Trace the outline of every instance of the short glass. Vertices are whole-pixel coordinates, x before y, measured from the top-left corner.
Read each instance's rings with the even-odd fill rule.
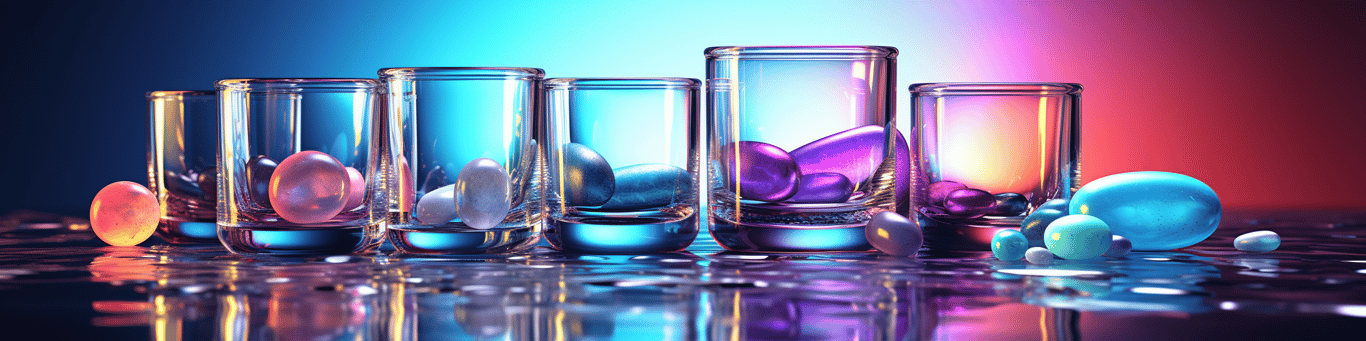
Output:
[[[1064,83],[934,83],[910,85],[915,147],[912,156],[920,170],[916,179],[913,207],[921,217],[927,247],[954,250],[989,250],[991,237],[1000,229],[1018,229],[1024,217],[1049,199],[1068,199],[1080,187],[1078,161],[1080,146],[1080,85]]]
[[[162,212],[156,235],[171,243],[218,243],[216,224],[217,179],[216,160],[218,134],[217,118],[218,100],[214,91],[155,91],[147,94],[151,130],[148,156],[149,186],[157,195]]]
[[[697,186],[700,156],[695,133],[698,129],[700,80],[683,78],[555,78],[546,81],[547,117],[547,160],[549,176],[547,203],[550,218],[545,237],[553,247],[567,252],[615,254],[648,253],[681,251],[691,244],[699,231],[696,215],[698,208]]]
[[[220,121],[218,237],[228,249],[238,254],[280,256],[357,253],[372,250],[382,242],[384,225],[383,214],[385,196],[377,142],[371,136],[384,90],[378,81],[370,79],[228,79],[217,82],[220,105]]]
[[[535,68],[388,68],[379,70],[379,74],[390,90],[383,122],[386,168],[392,175],[388,182],[390,199],[387,215],[390,241],[403,253],[421,255],[510,253],[529,249],[539,240],[544,226],[543,171],[533,130],[540,114],[543,71]]]
[[[876,46],[795,46],[791,47],[714,47],[706,49],[708,86],[708,145],[710,231],[718,243],[729,250],[795,252],[832,251],[870,251],[863,229],[873,213],[897,210],[897,200],[909,192],[909,154],[904,137],[896,130],[894,118],[895,48]]]

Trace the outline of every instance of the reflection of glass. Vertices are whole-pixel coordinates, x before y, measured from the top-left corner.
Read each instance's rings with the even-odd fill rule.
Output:
[[[474,254],[518,252],[531,247],[540,238],[544,218],[537,148],[533,130],[541,108],[539,102],[543,70],[531,68],[391,68],[378,71],[390,91],[383,122],[386,163],[391,176],[388,180],[390,203],[388,210],[389,237],[398,250],[411,254]]]
[[[381,318],[383,306],[373,287],[366,285],[350,285],[304,282],[258,285],[242,285],[233,292],[225,293],[218,297],[219,335],[226,339],[240,340],[261,339],[302,340],[327,339],[379,339],[383,337],[384,325]]]
[[[657,79],[551,79],[547,81],[547,161],[549,166],[548,207],[551,217],[546,239],[556,248],[567,251],[589,253],[647,253],[680,251],[692,243],[698,233],[697,206],[698,152],[694,136],[698,122],[699,83],[696,79],[661,78]]]
[[[830,46],[822,47],[711,47],[707,51],[710,230],[717,242],[728,249],[742,251],[870,251],[863,229],[873,213],[895,210],[908,185],[895,179],[910,176],[905,141],[894,127],[895,48],[874,46]]]
[[[888,309],[893,300],[887,288],[859,282],[817,280],[802,284],[800,289],[783,290],[761,289],[718,289],[712,300],[712,337],[718,339],[763,340],[878,340],[891,339],[895,332],[893,320],[897,309]]]
[[[156,193],[162,207],[162,215],[157,231],[158,236],[172,243],[217,243],[216,219],[217,185],[216,159],[218,134],[217,115],[218,104],[216,93],[212,91],[155,91],[147,94],[150,113],[151,132],[148,157],[149,187]]]
[[[219,238],[230,251],[242,254],[282,255],[340,254],[372,250],[382,242],[382,205],[373,204],[384,197],[379,177],[378,151],[370,136],[383,88],[377,81],[368,79],[229,79],[218,82],[220,105],[219,209],[218,214]],[[290,156],[301,156],[298,167],[287,167]]]
[[[1080,145],[1080,85],[1061,83],[936,83],[910,86],[914,137],[913,161],[919,166],[912,203],[917,213],[931,220],[925,230],[927,247],[960,250],[987,250],[992,236],[1000,228],[1018,228],[1024,216],[1034,208],[1051,199],[1067,199],[1080,186],[1078,160]],[[1007,201],[1006,196],[1019,196],[1018,204],[995,204]]]

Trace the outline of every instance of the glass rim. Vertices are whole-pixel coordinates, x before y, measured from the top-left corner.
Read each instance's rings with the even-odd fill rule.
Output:
[[[983,82],[977,83],[963,82],[961,83],[918,83],[910,85],[908,89],[913,94],[950,95],[1050,95],[1075,94],[1081,93],[1083,89],[1081,84],[1077,83],[1046,82],[1042,83],[1008,82]]]
[[[408,79],[514,79],[532,80],[544,78],[544,70],[538,68],[518,67],[396,67],[394,68],[381,68],[377,72],[381,79],[386,80],[393,78]]]
[[[743,59],[796,59],[829,60],[891,58],[895,58],[899,52],[895,47],[887,46],[863,45],[829,45],[827,46],[717,46],[705,48],[704,53],[708,59],[728,57]]]
[[[622,77],[620,78],[554,78],[546,79],[545,83],[546,89],[564,90],[585,89],[700,89],[701,80],[692,78],[664,77],[653,78],[649,77]]]
[[[146,98],[151,99],[182,96],[216,96],[217,92],[213,90],[163,90],[161,91],[150,91],[145,94]]]
[[[254,78],[244,79],[224,79],[216,82],[216,89],[221,90],[243,91],[250,92],[293,92],[309,90],[314,91],[336,91],[375,90],[382,91],[381,84],[377,79],[351,78]]]

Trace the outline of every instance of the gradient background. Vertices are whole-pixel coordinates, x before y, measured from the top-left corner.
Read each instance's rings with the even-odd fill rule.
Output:
[[[909,83],[955,81],[1058,81],[1084,84],[1082,181],[1124,171],[1155,170],[1178,172],[1200,178],[1216,190],[1226,207],[1279,209],[1366,208],[1366,12],[1364,3],[1070,3],[946,2],[942,3],[773,1],[713,2],[614,1],[582,2],[330,1],[107,2],[32,1],[0,5],[8,64],[0,120],[0,213],[16,207],[84,216],[92,197],[102,186],[121,179],[146,183],[147,114],[144,93],[154,90],[208,89],[216,79],[247,77],[374,77],[381,66],[521,66],[545,68],[548,77],[603,76],[704,77],[703,48],[718,45],[868,44],[899,47],[898,114],[905,129]]]

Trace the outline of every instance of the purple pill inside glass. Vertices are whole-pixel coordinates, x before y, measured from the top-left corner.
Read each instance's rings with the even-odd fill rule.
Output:
[[[948,213],[955,216],[963,218],[975,218],[983,216],[995,204],[995,199],[993,195],[985,191],[974,189],[961,189],[949,193],[944,200],[944,206]]]
[[[841,203],[847,201],[852,195],[855,186],[847,177],[838,173],[816,173],[802,175],[796,194],[785,202],[802,203]]]
[[[770,144],[752,141],[742,141],[723,146],[723,160],[726,167],[722,170],[728,189],[738,192],[741,199],[777,202],[791,198],[797,191],[801,172],[796,162],[783,149]]]
[[[967,189],[967,185],[952,181],[942,181],[931,184],[928,189],[929,197],[929,204],[935,206],[944,206],[944,202],[949,193],[963,189]]]

